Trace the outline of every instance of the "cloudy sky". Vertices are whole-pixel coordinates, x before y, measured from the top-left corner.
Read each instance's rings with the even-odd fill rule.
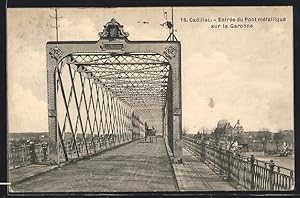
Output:
[[[293,129],[293,88],[292,9],[288,7],[255,8],[255,7],[234,8],[226,7],[204,7],[200,8],[174,8],[174,19],[177,38],[182,42],[183,126],[191,131],[196,131],[202,127],[211,128],[215,127],[218,120],[226,119],[233,123],[239,118],[245,130],[256,130],[262,128],[268,128],[273,131],[280,129]],[[45,45],[47,41],[55,40],[55,29],[50,27],[56,23],[48,15],[54,15],[54,8],[37,9],[11,8],[7,12],[8,24],[8,108],[9,132],[36,131],[48,131],[47,123],[46,58]],[[114,18],[121,23],[129,34],[129,40],[165,40],[168,35],[168,30],[159,25],[164,22],[163,10],[170,12],[170,8],[130,8],[98,9],[63,8],[58,10],[63,17],[59,21],[60,28],[59,33],[60,40],[98,40],[98,32],[102,30],[105,23]],[[181,18],[217,17],[265,17],[286,17],[286,22],[253,22],[253,29],[211,29],[208,23],[181,22]],[[150,24],[142,24],[137,21],[148,21]],[[210,105],[212,100],[215,105]]]

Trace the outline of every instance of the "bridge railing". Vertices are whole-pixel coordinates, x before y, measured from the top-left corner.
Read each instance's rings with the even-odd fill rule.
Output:
[[[83,141],[76,141],[77,146],[78,156],[76,150],[73,142],[65,141],[65,150],[68,156],[68,160],[86,156],[108,149],[112,148],[130,141],[132,140],[131,133],[124,133],[122,134],[117,134],[113,136],[109,137],[98,138],[94,138],[94,141],[88,139],[87,141],[86,147]],[[40,144],[35,144],[31,145],[26,145],[10,147],[9,150],[9,160],[8,158],[9,164],[10,169],[31,164],[42,164],[40,163],[49,164],[48,153],[48,148],[43,146]],[[62,148],[60,152],[63,152]],[[64,162],[64,159],[60,160]],[[88,153],[87,151],[88,148]]]
[[[36,163],[41,163],[45,161],[45,151],[43,148],[42,144],[36,144],[32,145],[23,145],[16,147],[17,146],[11,147],[9,149],[9,154],[8,158],[9,164],[9,168],[15,168],[26,165]]]
[[[119,145],[123,144],[132,140],[131,136],[129,133],[117,134],[113,136],[110,137],[94,138],[94,141],[90,140],[87,140],[86,145],[86,147],[83,141],[78,141],[76,142],[77,148],[77,152],[75,146],[73,142],[67,141],[64,142],[65,147],[68,157],[68,159],[75,159],[79,157],[83,157],[92,154],[108,149],[113,148]],[[87,151],[88,148],[88,153]],[[77,153],[78,150],[78,155]]]
[[[213,169],[218,171],[218,173],[222,175],[229,181],[242,186],[249,190],[264,190],[268,191],[279,190],[283,191],[286,190],[292,190],[294,186],[294,181],[295,179],[293,170],[283,167],[275,165],[272,159],[269,163],[255,159],[253,155],[250,158],[245,156],[236,155],[232,152],[213,146],[192,138],[183,137],[185,148],[191,152],[195,155],[200,157],[200,159],[209,165],[213,167]]]

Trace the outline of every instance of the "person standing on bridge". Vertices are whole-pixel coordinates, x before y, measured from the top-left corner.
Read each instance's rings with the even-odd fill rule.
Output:
[[[44,143],[42,146],[43,157],[43,161],[46,162],[47,160],[47,143]]]
[[[30,150],[31,161],[34,165],[37,161],[37,157],[35,151],[35,146],[34,142],[30,142],[30,148],[29,146]]]

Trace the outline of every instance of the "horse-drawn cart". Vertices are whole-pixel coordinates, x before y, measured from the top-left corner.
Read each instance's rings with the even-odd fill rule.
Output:
[[[152,142],[153,142],[154,138],[157,143],[156,134],[156,130],[154,128],[150,129],[147,127],[145,133],[145,142],[147,142],[147,138],[149,137],[149,141]]]

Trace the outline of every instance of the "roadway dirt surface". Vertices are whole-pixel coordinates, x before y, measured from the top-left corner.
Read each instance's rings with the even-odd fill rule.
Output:
[[[177,191],[176,186],[176,181],[174,180],[172,170],[168,160],[166,149],[162,138],[158,138],[156,143],[144,143],[143,140],[136,141],[131,143],[104,153],[88,160],[81,160],[76,163],[67,165],[63,167],[48,172],[42,175],[34,177],[26,182],[12,186],[12,190],[16,192],[121,192],[150,191]]]

